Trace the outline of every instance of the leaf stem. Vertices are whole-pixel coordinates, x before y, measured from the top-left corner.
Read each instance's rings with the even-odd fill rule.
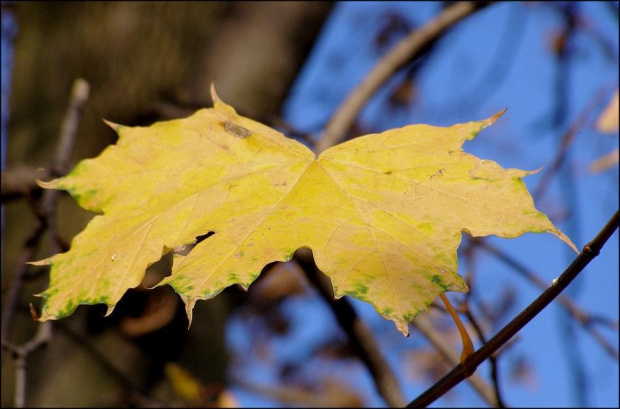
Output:
[[[507,342],[561,293],[572,281],[598,254],[607,241],[618,228],[620,221],[620,215],[618,210],[592,241],[585,245],[582,251],[558,278],[536,299],[476,352],[456,367],[425,392],[406,406],[410,408],[417,407],[426,407],[462,381],[465,377],[465,373],[473,373],[477,367]]]
[[[441,293],[440,297],[457,327],[458,330],[461,337],[462,343],[463,348],[461,353],[460,358],[461,363],[464,363],[467,357],[468,357],[474,353],[474,349],[472,341],[467,331],[459,317],[445,293]]]
[[[445,359],[451,366],[458,365],[460,360],[452,345],[443,334],[435,328],[431,320],[426,314],[419,314],[412,323],[419,332],[426,337],[433,346]],[[474,374],[466,379],[471,386],[488,405],[492,407],[497,407],[499,403],[496,398],[492,386],[488,384],[479,374]]]
[[[501,392],[499,387],[498,364],[497,360],[499,356],[499,352],[497,352],[492,354],[489,358],[491,379],[493,383],[493,387],[496,401],[496,407],[505,408],[506,406],[503,400]],[[470,323],[476,332],[480,340],[483,344],[487,342],[483,332],[474,315],[469,308],[469,304],[465,304],[464,312]]]

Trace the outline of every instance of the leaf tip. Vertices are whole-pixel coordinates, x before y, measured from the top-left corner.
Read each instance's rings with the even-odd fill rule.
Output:
[[[580,252],[576,245],[575,245],[569,237],[564,234],[561,230],[554,227],[554,228],[547,230],[547,231],[551,233],[571,247],[576,254],[580,254]]]
[[[217,93],[215,89],[215,81],[212,81],[210,87],[210,91],[212,99],[214,104],[220,102],[222,102]]]
[[[495,123],[498,119],[504,115],[508,108],[504,108],[504,109],[498,112],[489,118],[483,121],[483,127],[485,128]]]
[[[43,319],[40,317],[38,315],[35,308],[31,302],[29,305],[29,307],[31,316],[34,321],[41,322],[45,321],[47,319]]]
[[[580,254],[580,252],[579,250],[573,242],[566,236],[562,234],[562,236],[560,236],[561,241],[562,240],[570,246],[576,254]]]
[[[572,247],[571,248],[577,253],[575,254],[580,254],[580,252],[576,246],[571,242],[571,243],[568,244]]]
[[[402,333],[405,337],[409,337],[410,336],[409,327],[409,323],[404,320],[395,320],[394,322],[396,326],[398,331]]]
[[[58,185],[58,179],[53,179],[47,182],[40,179],[49,177],[49,173],[43,168],[38,168],[35,174],[36,178],[35,179],[35,183],[40,187],[46,189],[56,189]]]
[[[111,128],[116,132],[117,132],[124,126],[113,122],[109,121],[105,119],[102,119],[105,124]]]
[[[107,317],[114,311],[115,307],[115,305],[108,305],[108,307],[104,316]]]
[[[42,259],[44,260],[26,262],[26,264],[36,266],[46,266],[51,264],[51,256],[50,258]]]
[[[196,302],[195,298],[194,300],[189,300],[185,301],[185,306],[186,314],[188,318],[188,331],[191,326],[193,317],[193,309]]]
[[[525,172],[525,176],[533,175],[539,173],[544,167],[546,163],[542,163],[544,164],[539,167],[539,168],[529,171],[523,171]]]

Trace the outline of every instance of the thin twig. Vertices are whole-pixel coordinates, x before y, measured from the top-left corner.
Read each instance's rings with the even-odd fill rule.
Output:
[[[459,356],[450,343],[446,339],[433,325],[430,319],[425,315],[419,314],[412,323],[430,342],[450,365],[458,365],[460,362]],[[491,406],[498,406],[498,402],[496,398],[492,387],[481,377],[477,373],[466,379],[480,396],[484,400]]]
[[[55,190],[45,190],[39,209],[34,208],[34,213],[38,215],[39,222],[25,241],[16,269],[3,309],[1,329],[3,339],[8,340],[14,313],[20,297],[27,268],[26,262],[30,261],[38,248],[40,238],[48,227],[51,232],[51,250],[57,253],[59,249],[55,217],[59,191]],[[51,167],[53,176],[59,176],[66,172],[69,160],[76,136],[80,114],[88,97],[88,82],[78,78],[74,83],[70,97],[68,109],[60,132],[58,149]]]
[[[24,283],[24,277],[28,268],[27,262],[31,260],[38,248],[40,240],[47,227],[45,218],[41,215],[38,216],[36,225],[32,230],[26,239],[17,260],[16,268],[13,275],[11,284],[3,301],[1,330],[2,342],[9,342],[9,336],[12,325],[15,312],[20,299]]]
[[[460,304],[460,311],[465,313],[470,323],[476,332],[479,340],[482,344],[486,343],[486,338],[482,329],[470,308],[470,303],[472,302],[476,287],[474,286],[472,281],[475,276],[475,247],[468,242],[470,245],[463,247],[463,259],[465,260],[466,282],[470,290],[464,296]],[[498,407],[505,408],[506,406],[501,394],[499,385],[498,368],[497,358],[499,357],[499,351],[490,356],[490,375],[492,383],[492,388],[494,395],[494,401],[493,406]],[[434,303],[437,307],[440,304]],[[454,365],[459,364],[456,361]],[[472,377],[477,375],[473,373]]]
[[[68,109],[62,124],[59,141],[52,169],[52,176],[56,177],[64,175],[69,169],[69,162],[77,134],[80,118],[85,104],[88,99],[90,86],[86,80],[78,78],[74,82],[71,93]]]
[[[535,200],[539,199],[543,194],[547,192],[548,186],[557,172],[558,172],[565,160],[569,149],[577,133],[586,125],[591,114],[601,103],[603,99],[609,92],[609,87],[605,86],[597,91],[586,106],[562,136],[559,147],[555,156],[552,162],[542,176],[532,195]]]
[[[475,353],[466,359],[465,364],[460,364],[425,392],[406,406],[409,407],[426,407],[462,381],[466,377],[474,372],[477,367],[509,340],[559,295],[572,281],[598,254],[612,234],[617,230],[620,223],[620,214],[617,210],[609,221],[591,242],[587,244],[567,269],[536,299]]]
[[[298,250],[294,259],[299,263],[309,280],[319,291],[331,308],[339,324],[348,336],[353,348],[357,351],[358,355],[370,372],[374,380],[379,393],[391,407],[401,407],[406,403],[395,376],[382,355],[372,333],[359,317],[347,299],[343,298],[334,301],[333,290],[330,283],[323,281],[319,271],[310,254],[304,251]]]
[[[618,323],[605,317],[592,315],[583,310],[566,295],[560,294],[557,298],[557,302],[577,321],[581,324],[584,329],[599,343],[604,350],[617,360],[619,359],[619,353],[603,336],[592,324],[597,323],[602,324],[614,329],[618,329]],[[535,273],[531,271],[518,260],[512,257],[486,241],[479,238],[473,238],[471,243],[483,249],[524,277],[539,288],[543,290],[547,288],[548,284]]]
[[[499,386],[498,367],[497,359],[499,354],[495,353],[489,357],[490,368],[491,370],[491,378],[493,382],[493,389],[495,394],[496,402],[496,406],[502,408],[507,407],[502,398]],[[464,312],[468,320],[476,332],[481,343],[485,344],[487,341],[483,331],[477,320],[469,308],[468,304],[464,304],[463,307]]]
[[[25,408],[26,386],[26,360],[29,354],[41,347],[45,345],[50,341],[52,334],[50,322],[46,322],[39,325],[36,335],[28,342],[20,346],[16,346],[2,339],[2,349],[11,352],[15,361],[15,381],[14,406],[18,408]]]
[[[33,211],[38,219],[38,224],[27,238],[23,247],[3,309],[1,328],[3,350],[10,349],[13,353],[16,365],[15,407],[24,407],[26,392],[26,361],[28,354],[47,342],[51,339],[51,324],[40,323],[37,334],[32,340],[21,346],[11,346],[9,339],[14,315],[22,292],[27,266],[26,262],[31,260],[38,248],[40,240],[45,230],[50,229],[50,250],[55,253],[60,252],[60,245],[56,225],[56,214],[59,192],[54,190],[48,190],[44,193],[38,206],[33,206]],[[59,176],[67,171],[68,163],[77,133],[78,124],[81,112],[88,97],[88,82],[78,78],[74,83],[69,102],[69,106],[61,129],[58,148],[52,166],[52,175]]]
[[[343,140],[347,131],[351,128],[358,114],[369,99],[385,82],[394,72],[413,58],[429,43],[443,34],[451,27],[466,17],[490,4],[490,2],[458,2],[444,10],[434,19],[413,32],[394,46],[373,68],[358,86],[349,95],[329,121],[321,138],[317,143],[315,150],[319,153]]]
[[[73,85],[69,105],[61,128],[59,141],[51,172],[51,177],[58,177],[63,175],[69,171],[69,162],[77,134],[79,124],[79,120],[85,104],[89,96],[89,85],[84,79],[76,79]],[[58,234],[56,213],[60,191],[56,190],[46,190],[43,196],[42,205],[49,231],[50,245],[50,253],[55,254],[61,252],[61,242]]]

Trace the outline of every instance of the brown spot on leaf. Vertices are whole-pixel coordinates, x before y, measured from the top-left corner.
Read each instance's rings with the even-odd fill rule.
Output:
[[[252,134],[252,131],[249,130],[245,128],[235,124],[229,121],[225,121],[225,128],[226,132],[236,137],[242,138],[246,138]]]

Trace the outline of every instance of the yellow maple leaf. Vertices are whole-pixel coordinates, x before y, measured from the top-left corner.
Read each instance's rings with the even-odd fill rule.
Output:
[[[109,147],[97,158],[82,161],[69,175],[41,185],[69,191],[84,208],[101,213],[73,240],[70,251],[36,263],[52,265],[50,287],[41,294],[46,300],[40,320],[61,318],[73,312],[79,304],[107,303],[109,314],[127,289],[139,285],[147,267],[173,248],[195,242],[198,237],[214,231],[213,235],[196,245],[187,256],[175,256],[171,274],[158,285],[171,285],[184,300],[190,322],[195,301],[212,298],[228,286],[239,284],[247,289],[267,263],[290,260],[297,248],[311,248],[318,268],[331,278],[336,298],[346,294],[371,303],[384,318],[394,321],[401,333],[408,334],[408,323],[444,291],[467,291],[467,286],[457,272],[456,252],[463,230],[474,236],[495,235],[511,239],[526,232],[550,232],[576,249],[570,240],[537,210],[521,178],[534,172],[502,168],[493,161],[483,160],[462,151],[463,141],[474,138],[483,128],[492,124],[503,112],[485,120],[445,127],[416,125],[360,137],[324,151],[318,158],[305,146],[264,125],[240,116],[214,94],[214,108],[200,110],[188,118],[157,123],[148,127],[126,127],[110,124],[120,134],[117,144]]]

